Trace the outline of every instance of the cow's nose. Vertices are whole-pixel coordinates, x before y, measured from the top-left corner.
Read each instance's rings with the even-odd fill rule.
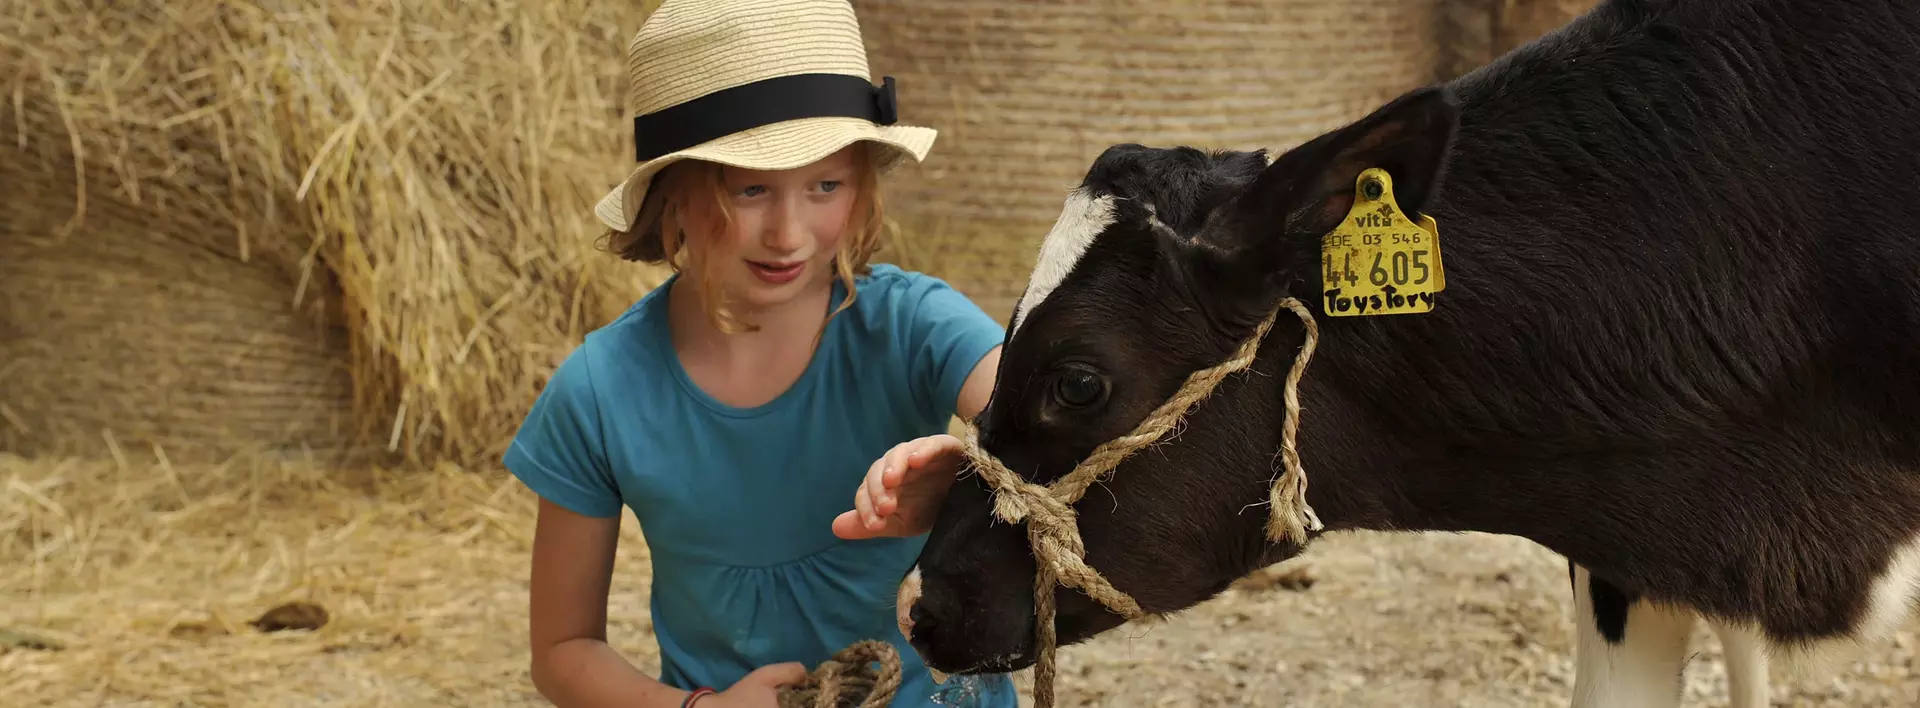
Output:
[[[917,603],[908,610],[908,621],[906,625],[913,633],[905,636],[909,646],[924,657],[927,648],[930,643],[942,641],[942,624],[940,618],[935,613],[928,610],[924,603]]]

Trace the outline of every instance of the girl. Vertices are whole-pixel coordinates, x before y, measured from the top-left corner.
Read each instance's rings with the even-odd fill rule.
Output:
[[[645,22],[630,46],[630,94],[640,166],[595,209],[610,230],[610,250],[629,260],[671,264],[674,275],[613,321],[590,334],[553,373],[505,455],[505,465],[540,497],[529,592],[533,682],[544,696],[562,706],[775,706],[777,691],[849,644],[872,637],[891,641],[901,655],[904,677],[894,706],[949,704],[896,627],[894,593],[925,539],[849,509],[848,496],[889,452],[938,440],[953,415],[970,418],[986,404],[1004,330],[975,305],[935,278],[869,262],[881,231],[881,173],[927,154],[934,130],[895,125],[891,78],[877,89],[870,80],[856,20],[845,0],[667,0]],[[606,603],[622,507],[632,508],[651,551],[653,625],[662,658],[658,677],[644,675],[605,642]],[[948,682],[974,690],[971,705],[1015,707],[1012,684],[1003,678],[988,683]]]

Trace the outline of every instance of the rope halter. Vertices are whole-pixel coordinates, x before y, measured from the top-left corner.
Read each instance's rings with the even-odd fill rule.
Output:
[[[979,446],[977,426],[967,424],[963,445],[972,466],[994,491],[994,516],[1009,523],[1025,522],[1036,562],[1035,595],[1037,661],[1035,671],[1036,708],[1050,708],[1053,704],[1055,636],[1053,590],[1056,584],[1077,588],[1130,622],[1147,615],[1131,597],[1113,587],[1098,571],[1088,566],[1073,506],[1094,482],[1110,474],[1126,457],[1154,443],[1174,428],[1192,406],[1209,396],[1224,378],[1248,368],[1283,308],[1291,311],[1305,323],[1306,338],[1286,380],[1282,451],[1285,470],[1271,486],[1267,537],[1272,541],[1290,540],[1304,545],[1308,534],[1324,528],[1305,499],[1306,479],[1295,444],[1299,412],[1297,386],[1317,344],[1317,326],[1311,315],[1296,298],[1284,298],[1225,362],[1191,373],[1180,389],[1127,434],[1100,445],[1067,474],[1047,486],[1027,482]]]

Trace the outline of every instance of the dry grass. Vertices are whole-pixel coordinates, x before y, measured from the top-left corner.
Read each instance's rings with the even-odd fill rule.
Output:
[[[113,3],[49,0],[0,10],[0,160],[50,171],[62,187],[9,196],[49,215],[25,237],[98,241],[66,260],[93,260],[135,237],[168,244],[148,260],[185,268],[188,252],[274,272],[257,284],[284,292],[265,300],[339,325],[348,338],[337,363],[353,373],[347,384],[320,383],[307,395],[351,398],[349,421],[360,443],[397,452],[414,464],[495,460],[550,369],[584,332],[609,318],[664,274],[613,262],[591,250],[598,228],[587,209],[632,165],[623,99],[626,42],[655,0],[643,2],[359,2],[327,4],[206,0]],[[1003,0],[859,1],[876,71],[901,77],[905,118],[943,131],[929,164],[901,172],[894,206],[901,225],[920,241],[896,260],[950,278],[1002,319],[1063,192],[1103,147],[1125,141],[1281,149],[1353,117],[1435,73],[1434,3],[1136,3],[1113,7],[1051,2],[1009,13]],[[140,438],[140,414],[108,408],[109,396],[62,395],[151,378],[139,367],[109,359],[135,347],[90,347],[101,386],[62,386],[1,413],[24,429],[55,411],[93,406],[99,415],[75,414],[69,449],[95,446],[100,426]],[[259,441],[245,419],[209,405],[209,419],[226,413],[239,444]],[[211,436],[222,425],[194,423],[169,443]],[[78,346],[64,339],[35,350],[43,361]],[[338,405],[294,400],[273,410],[332,410]],[[1329,50],[1352,59],[1329,69],[1317,65]],[[234,280],[219,267],[191,264],[214,280]],[[103,206],[130,214],[102,220]],[[14,263],[43,257],[9,252]]]
[[[322,458],[352,453],[352,382],[345,369],[345,338],[326,327],[326,302],[316,297],[294,306],[295,276],[258,257],[249,263],[190,237],[202,231],[188,202],[145,192],[146,203],[98,189],[87,191],[85,229],[60,240],[56,235],[72,215],[77,193],[69,165],[0,146],[0,287],[0,443],[0,449],[30,454],[58,454],[62,449],[102,456],[150,454],[157,446],[175,460],[219,459],[229,453],[210,448],[240,447]],[[95,168],[89,181],[97,183],[110,173]]]
[[[59,650],[0,649],[0,675],[6,675],[10,705],[477,705],[527,702],[535,697],[525,672],[525,569],[531,538],[533,499],[506,474],[470,474],[448,467],[399,473],[328,470],[278,463],[121,468],[111,463],[0,458],[0,604],[0,627],[59,644]],[[643,660],[653,652],[644,608],[645,545],[628,523],[612,617],[622,649]],[[324,607],[329,621],[316,631],[263,632],[248,623],[289,601]]]
[[[609,318],[660,277],[601,258],[592,248],[598,229],[588,209],[632,164],[623,106],[625,44],[640,19],[632,5],[571,0],[538,3],[433,1],[312,4],[205,0],[111,3],[58,0],[10,5],[0,19],[0,134],[22,163],[65,165],[74,196],[45,205],[70,212],[45,239],[163,238],[288,273],[286,299],[298,306],[337,286],[363,438],[416,460],[469,462],[496,457],[550,369],[584,332]],[[100,193],[143,207],[153,228],[132,235],[90,231],[85,217]]]
[[[0,670],[10,705],[185,705],[208,706],[543,705],[525,671],[526,570],[535,499],[502,471],[468,472],[451,466],[393,471],[315,469],[280,462],[171,467],[57,460],[32,461],[0,455]],[[1307,558],[1254,576],[1220,598],[1163,622],[1118,631],[1060,653],[1061,705],[1540,706],[1564,706],[1571,682],[1570,604],[1561,560],[1520,539],[1467,534],[1342,534],[1318,543]],[[1778,685],[1785,706],[1909,707],[1920,686],[1915,628],[1873,646],[1832,681]],[[609,613],[611,640],[643,671],[659,668],[647,610],[647,551],[630,514],[626,518]],[[1725,705],[1717,646],[1700,630],[1686,707]],[[327,613],[320,629],[266,632],[249,624],[288,603],[311,603]]]
[[[924,164],[899,172],[890,209],[914,242],[911,264],[947,278],[1003,321],[1033,265],[1038,243],[1058,214],[1063,200],[1094,158],[1115,142],[1282,150],[1363,114],[1401,92],[1431,80],[1437,68],[1434,35],[1440,3],[1430,0],[1349,3],[1336,0],[1106,0],[855,0],[875,71],[898,77],[903,121],[939,128],[940,139]]]

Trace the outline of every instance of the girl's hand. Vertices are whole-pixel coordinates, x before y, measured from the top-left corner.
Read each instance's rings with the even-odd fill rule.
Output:
[[[842,539],[862,539],[880,536],[913,536],[928,532],[944,498],[965,460],[962,441],[950,435],[938,434],[898,444],[873,464],[855,495],[854,509],[843,513],[833,521],[833,532]]]
[[[695,708],[779,708],[779,691],[782,686],[801,683],[806,680],[808,673],[804,666],[796,661],[759,667],[746,675],[725,690],[701,698],[695,702]]]

